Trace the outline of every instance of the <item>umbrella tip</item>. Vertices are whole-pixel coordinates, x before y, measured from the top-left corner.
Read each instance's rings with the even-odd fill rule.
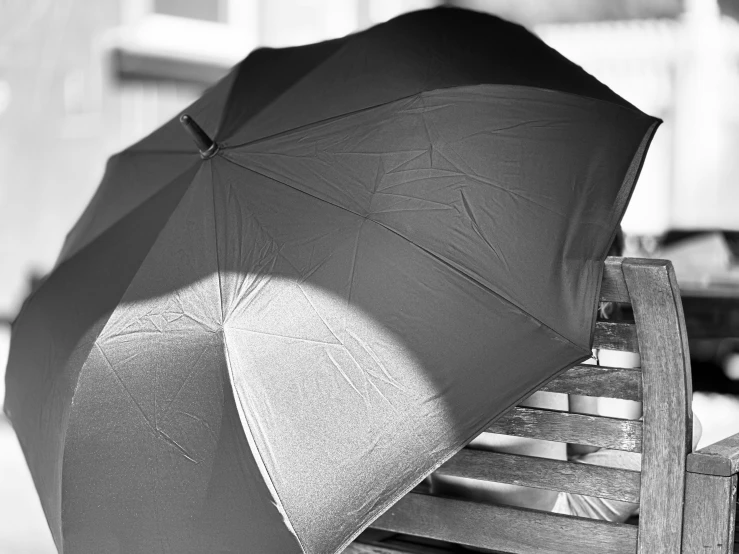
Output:
[[[219,148],[218,144],[209,137],[205,132],[195,121],[189,114],[184,114],[179,117],[180,122],[191,137],[198,148],[203,159],[208,159],[212,157],[218,152]]]

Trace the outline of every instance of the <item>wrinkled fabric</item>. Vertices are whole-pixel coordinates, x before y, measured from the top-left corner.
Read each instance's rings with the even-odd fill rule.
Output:
[[[21,442],[59,552],[187,553],[191,552],[334,553],[504,411],[559,372],[589,356],[602,264],[659,121],[642,113],[520,27],[472,11],[439,9],[406,15],[362,33],[305,48],[255,51],[189,110],[220,143],[218,155],[204,161],[174,120],[111,160],[99,191],[68,237],[56,269],[25,305],[13,327],[5,407]]]

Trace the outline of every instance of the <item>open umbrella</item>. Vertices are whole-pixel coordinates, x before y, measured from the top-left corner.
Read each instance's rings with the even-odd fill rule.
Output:
[[[347,38],[296,48],[255,51],[186,111],[190,116],[174,120],[111,160],[98,192],[69,236],[55,270],[25,305],[14,325],[7,379],[6,410],[18,433],[58,549],[64,552],[186,553],[190,552],[337,553],[369,523],[500,414],[546,380],[589,355],[602,262],[627,203],[658,120],[645,115],[522,28],[491,16],[455,9],[436,9],[409,14]]]

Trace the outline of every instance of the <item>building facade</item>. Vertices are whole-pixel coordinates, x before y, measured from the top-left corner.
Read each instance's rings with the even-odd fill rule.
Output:
[[[52,266],[66,233],[81,212],[99,182],[107,157],[150,132],[196,98],[201,92],[256,46],[290,46],[344,35],[407,11],[440,4],[435,0],[30,0],[11,0],[1,5],[0,24],[0,303],[0,317],[13,317],[28,288],[29,274],[45,272]],[[492,11],[521,22],[645,112],[663,118],[623,225],[628,234],[658,236],[669,229],[715,227],[739,231],[739,157],[734,153],[739,145],[739,40],[739,23],[717,0],[662,0],[595,3],[583,0],[553,0],[544,4],[535,0],[460,0],[445,3]]]

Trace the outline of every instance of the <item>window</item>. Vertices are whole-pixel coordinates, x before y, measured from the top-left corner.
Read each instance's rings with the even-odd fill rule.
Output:
[[[116,30],[112,48],[119,54],[173,61],[179,63],[207,64],[225,69],[238,62],[258,44],[258,0],[122,0],[122,26]],[[152,73],[151,77],[156,79],[158,74]]]
[[[117,74],[123,80],[167,80],[177,82],[189,81],[201,85],[209,85],[258,45],[277,47],[292,46],[339,37],[411,10],[426,8],[439,4],[438,0],[121,0],[123,26],[117,30],[113,43],[114,63],[118,64]]]
[[[153,0],[152,10],[154,13],[187,18],[191,19],[221,23],[228,23],[228,2],[225,0]]]

